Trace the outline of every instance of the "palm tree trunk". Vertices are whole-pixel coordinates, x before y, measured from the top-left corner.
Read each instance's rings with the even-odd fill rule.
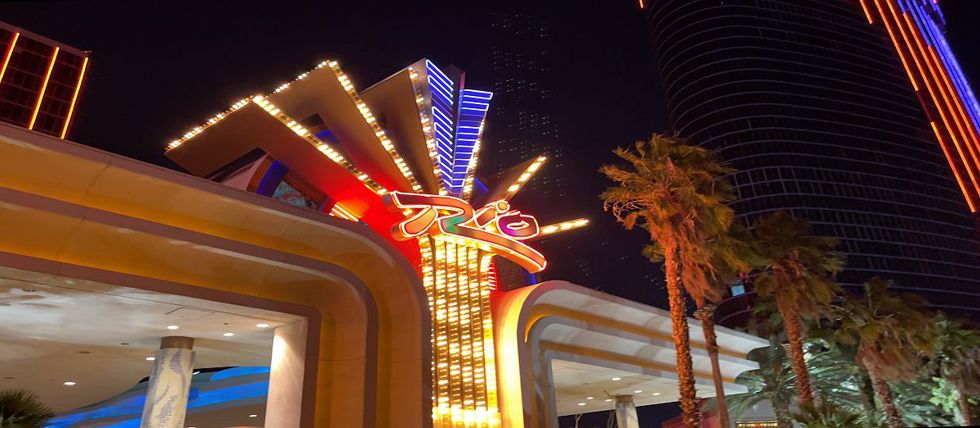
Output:
[[[974,417],[973,417],[969,401],[969,397],[965,390],[964,382],[957,382],[957,389],[959,394],[958,403],[962,419],[962,424],[966,426],[971,426],[975,425]]]
[[[814,397],[809,375],[805,362],[804,356],[802,330],[799,315],[793,307],[778,296],[776,298],[778,309],[782,317],[789,344],[789,354],[791,365],[796,376],[796,383],[800,400],[801,407],[812,406]]]
[[[874,391],[869,377],[859,372],[857,382],[858,384],[863,407],[868,421],[873,421],[877,412],[874,400]]]
[[[726,428],[730,428],[731,426],[718,357],[718,351],[717,338],[715,333],[713,316],[716,305],[706,305],[696,311],[696,313],[701,322],[705,343],[709,356],[712,367],[712,373],[718,407],[719,419],[722,427]]]
[[[666,278],[668,293],[668,300],[672,325],[672,333],[675,346],[681,408],[685,425],[689,428],[698,428],[700,424],[700,416],[696,400],[696,392],[694,384],[692,359],[690,353],[689,334],[686,313],[686,303],[680,281],[680,276],[678,270],[678,257],[676,245],[668,245],[664,247]]]
[[[887,425],[891,428],[900,428],[902,423],[902,417],[900,412],[894,402],[892,394],[886,381],[882,379],[876,366],[869,364],[865,360],[864,365],[868,372],[873,388],[885,414]]]
[[[792,418],[788,402],[780,397],[778,393],[774,393],[770,398],[770,400],[777,423],[778,428],[793,428]]]

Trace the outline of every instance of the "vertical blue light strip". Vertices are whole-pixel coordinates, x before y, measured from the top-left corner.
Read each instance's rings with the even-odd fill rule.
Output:
[[[937,20],[943,20],[941,10],[929,0],[898,0],[902,9],[909,11],[926,43],[935,49],[939,58],[969,115],[973,126],[980,134],[980,105],[945,37]]]
[[[460,94],[460,101],[457,114],[458,120],[455,145],[453,153],[451,173],[449,177],[449,191],[454,194],[460,194],[463,190],[466,178],[469,172],[470,163],[473,158],[476,144],[479,139],[492,96],[491,92],[468,89],[461,89]]]
[[[455,85],[437,66],[430,61],[426,60],[426,72],[431,94],[432,114],[437,150],[437,159],[443,178],[443,187],[452,192],[452,179],[454,143],[453,144],[455,130],[453,113]]]

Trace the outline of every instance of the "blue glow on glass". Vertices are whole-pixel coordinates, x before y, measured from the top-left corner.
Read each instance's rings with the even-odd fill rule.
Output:
[[[213,373],[209,376],[196,376],[192,383],[187,408],[207,411],[209,407],[245,400],[263,399],[267,396],[269,385],[268,376],[270,372],[270,367],[236,367]],[[137,385],[122,395],[123,398],[111,399],[81,411],[57,417],[49,421],[45,428],[68,428],[81,423],[89,424],[104,421],[98,426],[125,427],[138,427],[146,398],[146,382]],[[230,379],[240,378],[247,376],[261,376],[257,379],[242,379],[245,383],[214,387],[211,383],[218,382],[228,383]],[[137,418],[116,422],[104,422],[105,419],[122,417],[135,416]]]
[[[242,376],[261,374],[270,374],[272,370],[268,367],[236,367],[216,372],[210,377],[210,381],[215,381],[237,377]]]

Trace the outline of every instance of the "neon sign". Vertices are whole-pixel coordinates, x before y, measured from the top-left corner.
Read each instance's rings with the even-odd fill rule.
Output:
[[[538,236],[540,231],[537,221],[533,216],[521,214],[520,211],[512,211],[509,202],[502,200],[490,203],[475,211],[469,202],[455,197],[393,191],[384,196],[385,203],[398,210],[412,210],[404,221],[392,227],[392,234],[396,239],[405,240],[420,237],[424,235],[433,236],[445,235],[486,244],[491,252],[508,258],[532,273],[540,272],[548,265],[543,255],[521,241]]]

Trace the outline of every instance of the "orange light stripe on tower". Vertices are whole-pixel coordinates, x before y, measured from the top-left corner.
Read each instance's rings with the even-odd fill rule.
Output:
[[[76,84],[69,108],[62,131],[59,137],[63,139],[66,137],[80,90],[87,67],[89,58],[84,56],[83,61]]]
[[[869,24],[873,24],[873,20],[869,10],[866,3],[866,0],[860,0],[860,3],[865,14]]]
[[[912,73],[904,54],[901,50],[899,43],[886,19],[883,19],[882,21],[893,43],[896,47],[898,54],[913,87],[914,91],[919,91],[919,88]],[[883,9],[880,4],[879,0],[874,0],[880,15],[884,18],[885,14]]]
[[[941,64],[933,61],[928,52],[927,52],[916,28],[909,19],[907,14],[903,14],[904,20],[913,36],[915,43],[928,67],[931,76],[944,101],[948,108],[948,112],[953,118],[962,139],[967,147],[969,153],[974,162],[972,165],[976,168],[980,167],[980,160],[978,157],[980,148],[974,134],[970,132],[970,121],[966,119],[965,115],[957,115],[957,111],[959,98],[949,84],[944,87],[940,78],[941,74],[935,70],[944,71]],[[937,108],[940,107],[939,100],[933,96]],[[892,8],[893,15],[897,16]]]
[[[941,135],[934,121],[931,121],[930,124],[941,147],[950,165],[955,178],[962,192],[971,212],[976,212],[976,208],[972,200],[971,195],[967,192],[960,174],[956,167],[947,147],[941,136]]]
[[[976,150],[976,142],[972,140],[972,135],[966,131],[954,107],[954,103],[950,101],[950,97],[941,82],[938,74],[918,38],[914,36],[915,43],[928,69],[930,75],[926,76],[926,71],[913,51],[912,55],[932,98],[943,119],[949,133],[953,135],[954,129],[950,127],[947,116],[952,116],[953,122],[959,132],[959,140],[963,141],[966,151],[973,160],[972,165],[967,159],[963,159],[964,166],[970,171],[971,167],[975,170],[980,164]],[[902,35],[909,47],[912,52],[912,43],[908,39],[902,21],[889,2],[890,11]],[[973,179],[974,186],[980,195],[980,183]],[[935,86],[942,99],[936,95],[931,87]],[[910,26],[909,30],[915,35],[917,35],[915,27]],[[942,108],[941,100],[945,104],[946,110]],[[971,178],[975,177],[971,172]]]
[[[937,55],[932,47],[928,47],[929,53],[932,60],[940,71],[939,75],[942,77],[948,91],[952,97],[959,113],[975,145],[975,149],[980,153],[980,137],[977,133],[975,125],[966,113],[963,106],[961,97],[955,95],[958,93],[954,90],[951,82],[948,77],[948,72],[940,63]],[[980,168],[980,162],[976,165]]]
[[[931,79],[926,70],[922,65],[912,48],[912,44],[907,35],[901,21],[889,1],[887,4],[892,17],[904,41],[926,87],[953,142],[976,191],[980,195],[980,184],[973,170],[980,164],[970,145],[969,137],[966,136],[961,123],[953,111],[945,92],[940,86],[939,80],[934,71],[931,64],[927,62]],[[949,121],[948,115],[952,115],[956,127],[959,131],[959,139]],[[966,137],[962,143],[971,159],[975,162],[970,163],[960,146],[960,140]],[[945,102],[946,108],[944,109],[939,96],[935,95],[934,84]],[[877,1],[880,13],[885,18],[884,12]],[[901,45],[895,43],[896,50],[901,52]],[[920,49],[924,60],[928,61],[925,57],[925,53]],[[882,20],[884,24],[888,26],[887,18]],[[951,167],[956,168],[952,163]]]
[[[28,129],[33,129],[38,115],[43,102],[44,97],[55,62],[60,51],[60,47],[55,47],[42,84],[35,109],[34,110],[30,121],[28,125]]]
[[[3,61],[2,66],[0,66],[0,81],[1,83],[4,76],[13,53],[16,44],[20,37],[20,33],[14,33],[10,44],[5,54]]]

